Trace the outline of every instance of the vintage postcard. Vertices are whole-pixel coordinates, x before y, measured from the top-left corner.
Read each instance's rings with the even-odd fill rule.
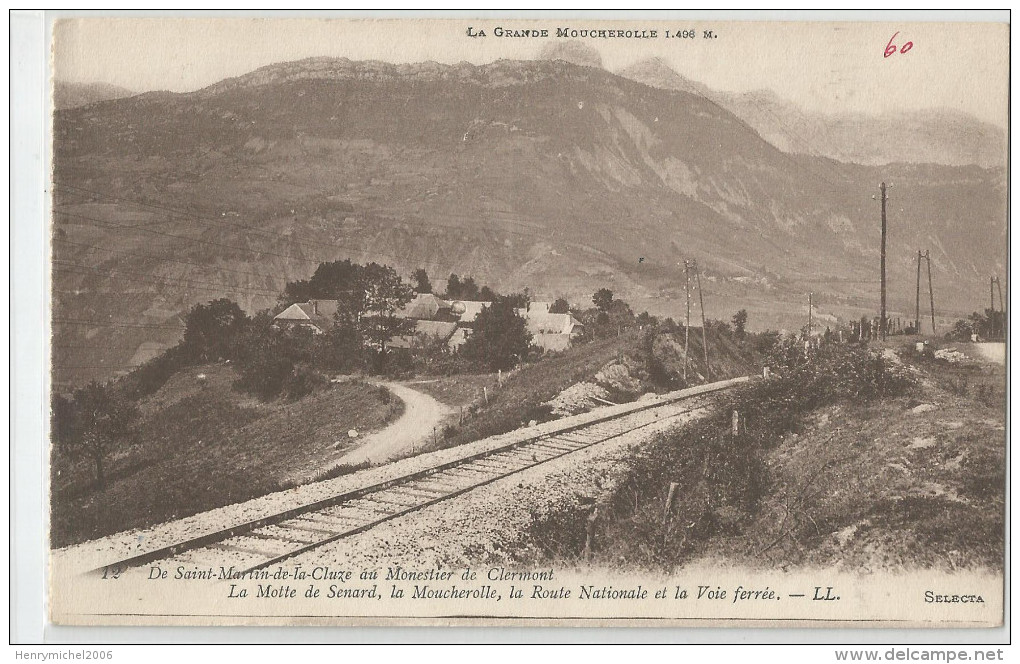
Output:
[[[1002,625],[1005,597],[1008,22],[927,22],[810,22],[578,18],[516,19],[61,17],[52,22],[49,612],[57,625],[527,625],[988,627]]]

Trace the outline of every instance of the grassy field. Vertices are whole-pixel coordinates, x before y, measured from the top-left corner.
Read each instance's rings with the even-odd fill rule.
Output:
[[[768,457],[775,484],[761,510],[761,517],[738,536],[720,538],[704,549],[706,559],[724,558],[745,564],[841,567],[866,570],[914,568],[1002,568],[1004,556],[1005,409],[1003,369],[992,365],[912,359],[905,352],[906,360],[922,370],[925,379],[906,396],[864,404],[847,403],[814,412],[802,433],[787,436]]]
[[[483,387],[493,391],[497,384],[497,374],[463,374],[411,380],[404,382],[408,387],[424,393],[447,405],[455,408],[468,405],[472,403],[483,399]]]
[[[726,411],[708,421],[679,428],[648,444],[621,472],[619,488],[600,498],[606,518],[600,522],[595,563],[674,569],[690,564],[731,565],[766,568],[821,567],[855,570],[1002,568],[1004,551],[1005,375],[1002,365],[922,359],[902,347],[902,366],[892,370],[913,377],[913,385],[864,398],[843,396],[791,411],[796,417],[773,422],[758,434],[728,438]],[[586,512],[557,514],[535,526],[535,536],[558,543],[542,553],[546,560],[577,560],[583,546]],[[682,487],[675,504],[666,511],[665,500],[671,479]],[[769,412],[749,416],[768,419]],[[853,381],[851,373],[840,380]]]
[[[476,401],[462,425],[452,425],[437,447],[451,447],[512,430],[528,424],[531,420],[546,421],[552,417],[544,404],[566,388],[578,382],[589,381],[606,365],[623,359],[640,382],[642,391],[668,389],[649,382],[641,350],[643,334],[640,330],[631,330],[619,336],[582,344],[529,365],[509,375],[499,387],[489,386],[488,404]],[[706,373],[714,381],[755,372],[749,349],[742,349],[724,335],[713,333],[709,336],[711,372],[705,371],[700,331],[692,329],[690,340],[691,367],[689,376],[691,384],[701,382]],[[682,336],[661,337],[655,351],[669,370],[679,371],[679,354],[683,341]],[[621,401],[638,395],[614,394],[613,398]],[[681,382],[668,386],[674,390],[685,386]]]
[[[236,373],[226,365],[196,367],[181,372],[141,405],[141,417],[133,443],[116,450],[107,461],[107,488],[96,492],[90,465],[53,459],[52,547],[64,546],[131,528],[143,527],[273,492],[315,474],[343,453],[350,444],[347,433],[351,428],[363,433],[379,428],[401,414],[404,405],[387,390],[356,380],[330,386],[301,400],[261,404],[230,389]],[[207,376],[204,388],[196,377],[201,372]],[[344,442],[334,450],[334,442]]]

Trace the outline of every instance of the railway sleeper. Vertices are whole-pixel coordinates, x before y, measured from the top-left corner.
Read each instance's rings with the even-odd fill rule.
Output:
[[[358,510],[376,515],[380,515],[389,516],[398,510],[391,509],[381,503],[375,501],[370,497],[364,497],[336,507],[353,510]]]
[[[504,457],[500,459],[511,466],[513,470],[511,472],[525,468],[535,463],[530,456],[516,455],[512,457]]]
[[[303,545],[311,543],[318,540],[319,538],[308,532],[289,530],[273,525],[251,531],[250,536],[262,539],[284,541],[299,545]]]
[[[401,508],[407,508],[416,506],[421,503],[421,498],[415,499],[412,498],[410,502],[407,502],[407,497],[402,501],[395,499],[402,496],[392,489],[384,493],[373,494],[372,500],[395,506]]]
[[[422,479],[425,482],[447,487],[449,490],[457,490],[461,488],[465,485],[465,478],[460,477],[450,474],[446,471]]]
[[[535,447],[545,448],[550,451],[555,452],[557,456],[564,453],[568,453],[575,450],[575,448],[568,447],[560,445],[557,445],[543,441],[541,441],[531,444]]]
[[[428,490],[409,485],[400,485],[389,490],[402,493],[421,501],[429,501],[441,495],[445,495],[445,492],[440,492],[437,490]]]
[[[208,548],[218,549],[236,553],[242,553],[263,558],[273,558],[277,555],[270,551],[255,548],[233,543],[234,538],[227,540],[213,543],[208,545]]]
[[[225,541],[225,543],[259,553],[265,553],[269,557],[275,557],[288,552],[302,545],[302,543],[297,543],[279,538],[262,538],[249,535],[238,536]]]
[[[279,523],[278,526],[285,529],[299,531],[321,535],[330,535],[335,534],[336,530],[327,528],[326,525],[320,522],[311,522],[305,521],[297,522],[293,520]],[[312,525],[314,523],[319,525]]]
[[[529,449],[518,450],[506,458],[529,465],[553,458],[556,454],[547,450]]]
[[[434,499],[446,495],[451,491],[449,487],[445,486],[441,488],[427,485],[423,480],[416,480],[415,482],[401,485],[401,488],[405,488],[429,494],[427,497],[430,499]]]
[[[598,438],[580,442],[574,441],[556,436],[550,439],[550,442],[560,445],[564,445],[569,449],[574,450],[582,448],[598,442]]]

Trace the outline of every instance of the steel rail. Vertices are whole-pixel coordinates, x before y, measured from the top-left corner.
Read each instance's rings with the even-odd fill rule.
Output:
[[[390,489],[397,489],[436,494],[434,498],[421,497],[424,502],[416,503],[396,512],[373,510],[360,505],[350,506],[355,509],[376,511],[384,516],[339,532],[318,529],[332,534],[328,537],[291,550],[244,570],[243,574],[266,567],[337,540],[355,535],[390,520],[455,497],[495,481],[657,423],[697,410],[700,406],[674,413],[663,419],[655,419],[633,427],[611,431],[591,442],[556,440],[562,434],[589,429],[642,412],[665,407],[683,400],[728,389],[749,379],[742,377],[678,391],[644,404],[551,431],[540,432],[522,439],[435,466],[242,523],[104,565],[93,572],[99,573],[141,566],[192,550],[204,548],[267,527],[342,505],[363,498],[371,502],[371,496]],[[452,487],[448,490],[421,489],[413,484],[420,481],[428,482],[431,476],[497,455],[529,446],[544,447],[543,458],[505,471],[490,467],[487,472],[496,473],[493,477],[484,477],[485,469],[479,470],[481,480],[462,488]],[[566,450],[544,443],[573,443]]]

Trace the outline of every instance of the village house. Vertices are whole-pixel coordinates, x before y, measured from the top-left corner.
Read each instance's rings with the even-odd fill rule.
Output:
[[[278,329],[309,328],[316,334],[322,334],[334,325],[335,315],[338,309],[338,304],[336,300],[312,299],[305,303],[294,303],[274,318],[273,326]]]
[[[456,322],[425,320],[414,320],[414,332],[410,335],[394,336],[388,342],[388,347],[395,349],[411,349],[430,342],[439,343],[444,343],[448,345],[458,329]]]
[[[392,348],[412,348],[416,338],[445,342],[451,350],[457,350],[469,337],[475,320],[482,309],[492,303],[475,301],[450,301],[444,300],[431,293],[423,293],[418,295],[396,314],[397,316],[413,320],[415,325],[415,332],[411,335],[393,338],[390,342]]]
[[[414,321],[413,334],[393,337],[388,344],[393,349],[410,349],[421,343],[442,342],[451,350],[456,350],[465,343],[470,336],[479,313],[491,302],[462,300],[448,301],[430,293],[419,294],[395,315]],[[545,351],[560,351],[569,348],[573,340],[582,334],[584,326],[568,313],[549,313],[550,302],[532,302],[525,308],[518,308],[517,313],[525,320],[534,344]],[[312,299],[307,302],[293,304],[274,318],[273,326],[279,329],[307,328],[321,335],[334,325],[338,304],[335,300]]]
[[[532,343],[546,351],[561,351],[570,347],[573,340],[583,333],[584,326],[569,313],[551,313],[538,311],[533,313],[529,311],[525,316],[527,327],[533,338]]]
[[[542,301],[536,301],[528,304],[526,308],[517,309],[518,315],[525,319],[529,331],[533,337],[533,344],[546,351],[559,351],[569,348],[573,340],[583,333],[584,326],[568,313],[550,313],[552,302]]]
[[[452,322],[453,318],[451,312],[452,303],[442,299],[431,293],[420,293],[400,310],[396,313],[396,317],[418,320],[441,320]]]

